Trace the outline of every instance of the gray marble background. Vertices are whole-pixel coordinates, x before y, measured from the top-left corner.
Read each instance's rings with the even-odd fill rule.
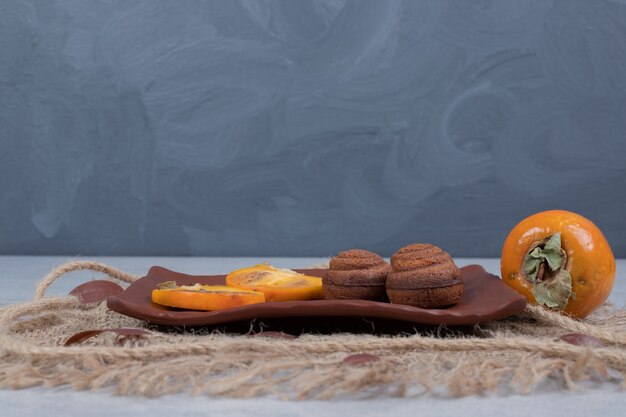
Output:
[[[9,0],[0,2],[0,254],[56,254],[326,256],[355,245],[388,254],[408,242],[425,241],[441,245],[455,256],[498,256],[507,231],[520,219],[540,209],[563,208],[582,213],[604,230],[617,256],[626,257],[626,2],[602,0],[316,1],[199,1]]]

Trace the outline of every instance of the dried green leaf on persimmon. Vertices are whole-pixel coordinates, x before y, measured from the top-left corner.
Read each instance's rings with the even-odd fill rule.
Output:
[[[561,233],[555,233],[544,240],[527,254],[525,256],[522,269],[528,281],[534,284],[543,277],[538,276],[540,270],[541,264],[545,262],[548,268],[551,272],[555,272],[562,266],[564,259],[564,252],[561,246]]]
[[[563,250],[561,246],[561,233],[554,233],[546,242],[544,246],[542,251],[542,255],[547,262],[549,267],[551,271],[555,271],[562,266],[564,255]]]
[[[538,304],[553,308],[563,310],[567,304],[571,296],[573,295],[571,283],[571,275],[567,270],[562,269],[552,278],[546,281],[536,283],[533,287],[532,292]]]

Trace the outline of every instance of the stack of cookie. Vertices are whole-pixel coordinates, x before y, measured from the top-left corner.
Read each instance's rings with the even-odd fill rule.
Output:
[[[406,304],[423,308],[439,308],[457,304],[463,291],[463,285],[459,268],[454,263],[450,255],[438,247],[428,244],[412,244],[397,251],[391,258],[391,264],[394,271],[387,276],[386,289],[391,303]]]
[[[413,244],[402,248],[391,256],[391,266],[379,255],[365,250],[355,249],[343,252],[331,259],[329,269],[322,280],[325,299],[359,299],[379,301],[389,301],[396,304],[405,304],[422,308],[441,308],[456,304],[460,301],[463,287],[460,271],[453,261],[451,256],[440,248],[429,244]]]
[[[359,299],[381,301],[387,300],[385,283],[387,276],[391,271],[391,266],[380,256],[366,250],[352,249],[341,253],[330,260],[330,266],[322,281],[325,299]]]

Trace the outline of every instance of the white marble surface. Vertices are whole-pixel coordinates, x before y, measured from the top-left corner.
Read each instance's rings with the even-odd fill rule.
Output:
[[[247,400],[189,396],[185,394],[151,399],[135,397],[118,397],[106,392],[76,392],[66,389],[35,388],[18,391],[0,390],[0,416],[57,416],[74,415],[84,417],[155,414],[162,416],[194,416],[217,415],[223,417],[244,415],[277,416],[358,415],[362,417],[389,414],[395,416],[443,416],[452,415],[475,416],[598,416],[626,416],[626,393],[605,384],[601,387],[581,386],[578,391],[565,393],[544,392],[531,396],[474,396],[458,399],[423,397],[412,399],[384,399],[358,400],[342,399],[325,402],[318,401],[286,402],[267,397]],[[293,268],[305,266],[325,260],[321,258],[180,258],[158,257],[103,257],[94,259],[135,274],[143,274],[150,266],[158,265],[182,272],[193,274],[224,273],[236,268],[267,260],[276,265]],[[0,281],[3,289],[0,293],[0,305],[31,300],[37,282],[55,266],[73,258],[61,257],[0,256]],[[65,295],[77,285],[89,279],[97,278],[98,274],[91,272],[75,272],[61,279],[50,288],[49,295]],[[610,298],[618,306],[626,306],[626,261],[622,260],[618,262],[616,284]],[[500,262],[496,259],[455,259],[459,265],[475,263],[481,264],[490,272],[498,274]]]

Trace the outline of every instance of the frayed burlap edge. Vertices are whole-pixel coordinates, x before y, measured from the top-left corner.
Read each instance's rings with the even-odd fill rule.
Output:
[[[179,392],[244,397],[271,395],[287,399],[319,398],[328,399],[338,395],[365,396],[400,396],[431,395],[462,396],[487,392],[530,394],[548,382],[553,389],[575,389],[580,381],[607,382],[623,388],[626,371],[626,312],[606,304],[583,322],[536,306],[529,306],[521,315],[482,326],[476,331],[482,336],[448,337],[420,334],[391,337],[387,336],[341,334],[329,335],[303,335],[294,339],[272,338],[197,332],[164,333],[151,330],[146,337],[125,337],[105,334],[91,339],[80,345],[63,346],[68,337],[83,330],[127,327],[147,329],[146,323],[112,312],[102,303],[84,305],[74,297],[45,299],[45,291],[56,279],[71,271],[85,269],[101,272],[118,281],[131,282],[138,278],[104,264],[82,261],[61,265],[41,281],[32,302],[0,308],[0,388],[16,389],[34,386],[70,386],[79,390],[108,388],[121,395],[157,396]],[[592,348],[565,343],[557,338],[568,333],[584,334],[603,342],[605,346]]]

